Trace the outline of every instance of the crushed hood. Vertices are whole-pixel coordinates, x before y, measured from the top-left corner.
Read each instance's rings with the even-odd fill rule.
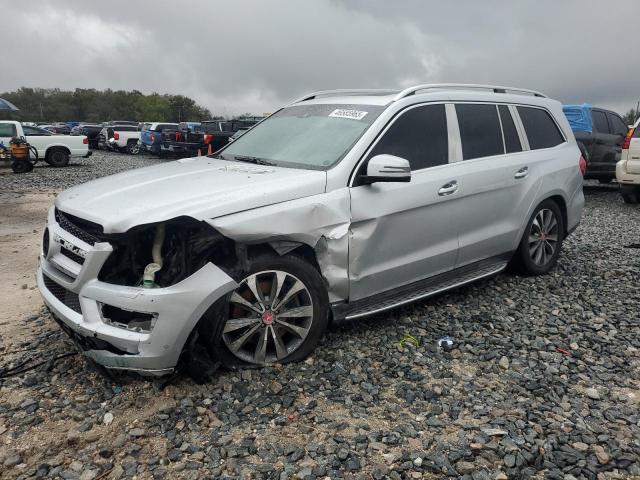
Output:
[[[210,219],[255,208],[323,193],[326,186],[326,172],[266,166],[212,159],[205,157],[196,157],[126,172],[95,180],[72,188],[60,194],[56,200],[57,208],[70,214],[102,225],[105,233],[117,233],[124,232],[135,226],[167,220],[180,216],[188,216],[201,220]]]

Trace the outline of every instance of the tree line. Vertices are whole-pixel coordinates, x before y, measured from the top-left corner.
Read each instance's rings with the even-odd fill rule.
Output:
[[[187,96],[152,93],[147,96],[139,91],[80,89],[68,91],[58,89],[32,88],[21,87],[17,91],[0,93],[0,97],[9,101],[19,108],[18,112],[0,111],[0,119],[39,122],[69,121],[98,122],[117,120],[174,122],[185,121],[198,121],[212,118],[211,112]]]

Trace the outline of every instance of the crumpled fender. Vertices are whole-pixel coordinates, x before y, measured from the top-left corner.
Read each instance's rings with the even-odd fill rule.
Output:
[[[306,244],[314,249],[324,279],[327,285],[330,302],[347,300],[349,292],[348,257],[350,218],[350,196],[347,187],[330,192],[249,210],[212,219],[206,221],[221,234],[239,243],[250,244],[271,243],[279,254],[284,254],[293,249],[299,244]]]

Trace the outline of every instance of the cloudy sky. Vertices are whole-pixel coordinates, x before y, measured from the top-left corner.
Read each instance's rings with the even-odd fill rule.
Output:
[[[248,111],[256,113],[268,112],[304,93],[319,89],[341,88],[400,87],[415,83],[436,82],[488,83],[537,89],[565,103],[588,102],[624,113],[640,99],[640,69],[637,26],[640,21],[640,0],[593,1],[589,0],[481,0],[432,1],[410,0],[229,0],[151,1],[114,0],[104,1],[66,0],[27,2],[0,0],[3,22],[0,38],[5,46],[13,46],[5,55],[0,80],[0,92],[24,86],[36,87],[137,89],[144,92],[181,93],[192,97],[215,113],[226,115]]]

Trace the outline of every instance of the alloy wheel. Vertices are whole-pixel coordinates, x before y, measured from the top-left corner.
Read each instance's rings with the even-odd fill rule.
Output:
[[[314,309],[311,295],[306,285],[292,274],[277,269],[253,273],[240,282],[238,288],[231,294],[229,314],[223,330],[223,341],[230,352],[239,359],[252,364],[261,365],[281,361],[294,352],[302,345],[312,326]]]
[[[541,209],[535,217],[531,225],[528,238],[529,252],[531,260],[538,266],[543,266],[553,259],[558,243],[558,223],[553,211],[549,209]]]

